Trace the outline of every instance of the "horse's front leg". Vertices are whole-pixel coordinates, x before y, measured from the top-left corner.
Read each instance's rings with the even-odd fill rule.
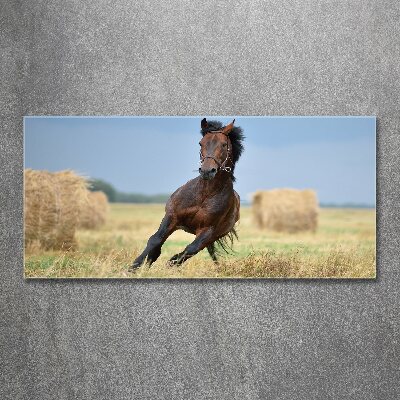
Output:
[[[163,219],[157,232],[148,239],[147,245],[143,252],[138,256],[128,270],[131,272],[140,267],[143,263],[147,256],[147,263],[151,265],[151,264],[157,260],[161,253],[161,248],[164,243],[169,236],[174,232],[175,228],[175,224],[172,219],[169,215],[165,215]]]
[[[183,252],[175,255],[169,261],[170,265],[180,265],[188,259],[190,258],[206,247],[210,245],[215,240],[214,235],[214,228],[206,228],[197,234],[196,239],[190,244],[185,248]]]

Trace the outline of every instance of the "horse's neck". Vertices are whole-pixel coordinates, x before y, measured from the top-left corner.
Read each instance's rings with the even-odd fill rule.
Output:
[[[233,191],[233,183],[231,174],[224,171],[219,171],[217,175],[213,179],[208,181],[202,179],[203,186],[203,190],[209,195],[223,191]]]

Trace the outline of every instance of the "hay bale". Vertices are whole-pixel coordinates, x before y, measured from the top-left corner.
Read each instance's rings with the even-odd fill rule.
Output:
[[[76,247],[75,233],[79,220],[80,210],[87,197],[87,180],[71,171],[64,171],[53,173],[46,171],[40,171],[27,169],[24,173],[24,216],[25,222],[24,226],[25,242],[25,247],[33,243],[38,243],[42,249],[72,249]]]
[[[252,203],[253,219],[255,223],[259,228],[282,232],[287,232],[291,233],[309,230],[315,232],[318,224],[318,199],[315,191],[311,190],[278,189],[267,191],[258,191],[253,196]]]
[[[92,192],[88,192],[87,202],[84,203],[82,209],[81,208],[79,227],[86,229],[95,229],[103,225],[106,221],[109,210],[109,205],[107,197],[104,192],[100,191],[96,191]]]

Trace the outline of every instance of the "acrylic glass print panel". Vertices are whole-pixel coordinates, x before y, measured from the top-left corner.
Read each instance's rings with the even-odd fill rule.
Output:
[[[24,118],[24,241],[26,278],[374,278],[376,274],[376,117],[256,117],[234,116],[160,117],[57,117],[37,116]]]

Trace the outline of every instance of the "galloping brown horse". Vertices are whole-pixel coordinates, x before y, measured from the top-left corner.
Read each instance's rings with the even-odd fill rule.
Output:
[[[204,118],[201,123],[200,160],[199,176],[191,180],[174,192],[169,199],[165,208],[166,213],[157,232],[149,238],[147,245],[142,253],[133,263],[129,270],[132,271],[142,265],[145,261],[151,265],[161,255],[161,247],[168,237],[176,230],[181,229],[196,236],[195,240],[185,248],[182,252],[175,255],[170,259],[170,265],[179,265],[206,247],[213,260],[217,261],[217,243],[225,251],[237,236],[234,226],[239,219],[240,197],[233,189],[234,173],[235,165],[243,150],[242,142],[244,138],[240,127],[234,127],[234,121],[226,126],[216,121],[208,121]]]

